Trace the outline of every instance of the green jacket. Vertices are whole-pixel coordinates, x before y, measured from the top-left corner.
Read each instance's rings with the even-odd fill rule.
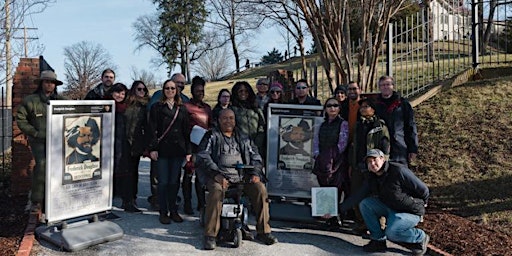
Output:
[[[362,117],[357,121],[354,133],[353,144],[349,156],[349,161],[353,170],[366,170],[366,164],[364,159],[368,150],[376,148],[382,150],[386,157],[386,161],[389,157],[390,147],[390,137],[388,129],[384,121],[375,116],[364,122]]]
[[[49,97],[43,94],[39,93],[29,95],[24,98],[22,103],[19,107],[17,111],[16,121],[18,126],[23,133],[28,136],[31,142],[45,143],[46,139],[46,130],[47,110],[47,106],[50,100],[63,100],[67,98],[59,95],[52,95]]]

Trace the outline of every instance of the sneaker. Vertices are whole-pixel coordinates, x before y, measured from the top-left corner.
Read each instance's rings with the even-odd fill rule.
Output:
[[[216,241],[215,237],[207,236],[204,237],[204,242],[203,246],[204,250],[214,250],[216,247]]]
[[[183,221],[183,220],[181,216],[176,212],[171,212],[170,215],[170,219],[175,222],[178,223],[184,222]]]
[[[251,232],[248,226],[247,225],[243,225],[242,230],[241,228],[242,234],[242,239],[245,240],[250,241],[254,241],[254,236]]]
[[[430,239],[429,235],[425,234],[425,236],[422,242],[418,243],[411,244],[411,245],[409,248],[414,256],[422,256],[426,253],[428,248],[427,247],[428,244]]]
[[[326,223],[327,224],[329,229],[332,230],[337,230],[341,228],[342,227],[342,223],[339,217],[335,216],[336,217],[332,217],[327,220]]]
[[[385,252],[387,249],[386,241],[370,240],[370,242],[368,244],[363,246],[363,250],[366,252]]]
[[[160,223],[167,225],[171,223],[171,220],[167,214],[160,214],[159,219]]]
[[[269,233],[265,234],[258,234],[256,237],[257,240],[267,245],[271,245],[276,243],[278,242],[277,238],[272,235]]]

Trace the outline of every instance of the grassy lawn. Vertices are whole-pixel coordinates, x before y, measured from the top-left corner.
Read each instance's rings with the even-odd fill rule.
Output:
[[[512,151],[512,77],[475,81],[443,92],[416,107],[416,118],[418,125],[420,144],[420,149],[417,172],[430,187],[432,191],[432,203],[445,210],[470,219],[478,223],[485,224],[508,234],[512,234],[512,159],[511,155]]]

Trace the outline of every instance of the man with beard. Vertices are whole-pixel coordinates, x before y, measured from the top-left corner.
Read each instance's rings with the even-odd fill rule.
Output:
[[[103,99],[107,96],[110,89],[114,83],[115,79],[115,74],[113,70],[111,69],[105,69],[102,73],[101,81],[103,81],[88,92],[84,99],[87,100],[99,100]]]
[[[75,126],[68,131],[68,138],[67,142],[70,147],[74,148],[73,152],[66,157],[66,164],[77,164],[86,162],[97,161],[100,159],[92,154],[93,146],[98,142],[99,138],[99,129],[95,120],[90,118],[83,127]]]
[[[284,155],[297,155],[310,156],[310,153],[304,149],[304,143],[312,138],[312,133],[309,125],[306,120],[301,120],[297,126],[291,127],[284,132],[282,136],[283,140],[288,143],[286,145],[280,148],[279,154]]]

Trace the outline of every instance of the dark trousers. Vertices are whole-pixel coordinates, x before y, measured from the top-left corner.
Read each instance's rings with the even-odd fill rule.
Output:
[[[160,207],[160,214],[166,215],[170,212],[177,212],[177,208],[176,201],[178,193],[180,187],[181,165],[184,159],[183,157],[168,157],[170,158],[159,157],[157,161],[158,177],[158,199]]]
[[[150,163],[150,180],[151,200],[157,200],[157,186],[158,182],[157,180],[158,172],[157,161],[151,160]]]
[[[30,145],[33,156],[35,160],[35,164],[32,175],[31,194],[31,199],[32,203],[40,203],[43,208],[44,206],[45,191],[46,169],[46,147],[45,143],[30,142],[32,143]]]
[[[192,180],[194,176],[193,174],[187,173],[185,170],[183,174],[182,187],[182,192],[185,206],[191,205],[192,195]],[[199,181],[197,176],[194,177],[196,177],[194,183],[196,194],[198,201],[197,209],[199,210],[200,208],[204,207],[205,203],[205,192],[202,186]]]

